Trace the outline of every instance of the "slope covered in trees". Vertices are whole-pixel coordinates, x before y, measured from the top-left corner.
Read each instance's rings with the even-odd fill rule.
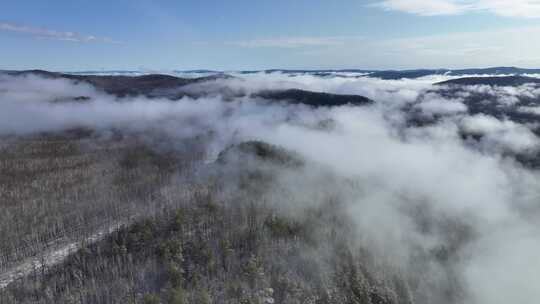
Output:
[[[318,76],[274,73],[182,83],[181,78],[153,75],[140,77],[75,75],[79,80],[54,73],[32,71],[0,75],[0,303],[277,303],[418,304],[493,303],[492,298],[528,299],[532,289],[527,265],[513,264],[515,254],[523,261],[538,247],[536,222],[540,179],[537,171],[540,147],[538,119],[538,88],[533,85],[433,85],[424,79],[390,81],[367,77],[336,77],[331,80]],[[514,271],[500,276],[501,268]],[[104,90],[108,84],[119,93]],[[517,241],[507,247],[509,238]]]
[[[406,278],[393,271],[384,274],[372,268],[377,258],[350,243],[350,226],[337,207],[339,201],[328,197],[328,202],[318,207],[310,208],[302,219],[287,216],[283,211],[266,204],[268,190],[277,178],[273,166],[296,171],[303,163],[297,156],[283,149],[260,142],[250,142],[228,148],[215,163],[208,165],[203,183],[198,182],[180,186],[179,169],[189,170],[187,165],[181,166],[164,151],[156,152],[142,146],[133,146],[128,139],[123,138],[107,143],[108,147],[115,146],[117,158],[103,158],[104,154],[111,155],[111,150],[102,151],[94,146],[100,143],[92,138],[94,149],[85,150],[81,146],[83,140],[59,137],[37,143],[30,139],[20,149],[37,163],[35,167],[29,168],[12,158],[9,167],[11,180],[17,181],[8,193],[20,194],[28,184],[47,186],[44,196],[35,206],[21,201],[4,206],[3,237],[4,268],[44,249],[53,241],[82,238],[85,232],[110,222],[122,223],[122,228],[93,243],[81,243],[79,248],[57,264],[37,268],[0,291],[1,303],[306,303],[412,303],[412,294]],[[241,167],[239,174],[232,176],[225,166]],[[18,220],[25,216],[24,224],[9,223],[8,214]],[[246,162],[246,157],[253,157],[253,162],[264,162],[267,166]],[[109,172],[97,169],[101,166],[109,168]],[[16,214],[23,207],[24,213]],[[237,153],[245,154],[238,159]]]

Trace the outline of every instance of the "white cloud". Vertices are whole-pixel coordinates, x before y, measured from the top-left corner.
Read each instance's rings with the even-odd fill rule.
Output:
[[[407,13],[426,16],[445,15],[452,15],[461,14],[474,11],[486,11],[498,15],[508,17],[518,17],[535,18],[540,17],[540,1],[536,0],[445,0],[385,0],[374,4],[376,6],[388,10],[402,11]]]
[[[449,0],[386,0],[376,4],[376,6],[383,8],[387,10],[394,10],[414,14],[425,16],[444,15],[449,15],[462,13],[466,10],[464,7],[455,1]]]
[[[502,121],[494,117],[481,114],[478,115],[466,117],[462,120],[462,126],[465,131],[476,134],[480,134],[486,137],[482,140],[485,149],[491,150],[495,148],[502,148],[517,153],[536,152],[540,146],[540,141],[530,129],[523,125],[508,120]]]
[[[255,48],[299,48],[303,47],[326,46],[336,46],[345,44],[362,39],[361,37],[333,36],[329,36],[327,37],[282,37],[258,39],[230,42],[229,44],[242,47]]]
[[[74,32],[68,31],[59,31],[50,29],[10,23],[5,23],[0,23],[0,31],[12,32],[29,35],[41,39],[47,39],[63,41],[76,42],[97,42],[117,44],[121,42],[105,37],[97,37],[93,35],[85,35]]]
[[[417,107],[424,113],[430,115],[440,114],[441,115],[448,115],[466,112],[468,107],[459,100],[450,100],[446,99],[436,96],[431,96],[427,101],[420,103]]]
[[[418,288],[414,291],[429,296],[429,303],[450,303],[437,297],[438,292],[447,296],[449,289],[443,272],[448,271],[466,282],[463,302],[479,304],[508,303],[515,298],[519,304],[540,297],[535,269],[540,266],[533,253],[540,250],[538,227],[538,204],[540,177],[536,172],[503,160],[498,150],[480,151],[463,143],[458,133],[458,126],[482,134],[495,145],[514,147],[516,151],[538,145],[538,139],[520,124],[484,115],[468,116],[461,120],[445,120],[429,128],[406,127],[396,122],[395,116],[402,117],[401,107],[390,107],[414,101],[436,80],[432,77],[410,80],[353,79],[337,77],[329,79],[307,75],[293,76],[281,73],[247,75],[245,80],[227,79],[211,83],[249,91],[270,88],[285,88],[298,87],[318,91],[367,94],[383,104],[367,107],[342,107],[314,110],[300,106],[259,103],[246,97],[224,102],[218,98],[201,98],[196,102],[186,99],[175,102],[137,97],[120,100],[97,92],[88,86],[59,79],[42,79],[35,77],[6,77],[0,80],[0,133],[25,134],[80,126],[105,130],[111,128],[136,131],[157,128],[181,138],[210,133],[217,152],[234,141],[260,139],[295,151],[314,162],[304,171],[292,174],[279,185],[284,192],[269,188],[268,202],[295,209],[326,202],[325,198],[342,198],[346,212],[354,221],[353,240],[364,244],[371,254],[384,262],[385,255],[409,276],[417,275],[409,269],[420,269],[421,280],[432,282],[431,288]],[[453,259],[444,260],[443,268],[436,268],[437,260],[415,258],[413,267],[407,268],[410,256],[418,257],[420,247],[430,251],[448,248],[457,251],[460,265],[453,265]],[[429,111],[453,113],[463,107],[456,100],[441,100],[441,96],[427,93],[421,101]],[[418,205],[423,207],[420,220],[434,229],[421,229],[408,212]],[[460,236],[461,227],[473,231],[474,237],[461,243],[448,242]],[[91,96],[88,102],[47,102],[72,96]],[[316,171],[318,166],[329,169],[340,178],[333,182]],[[328,130],[308,127],[329,119],[335,122],[335,128]],[[435,228],[451,219],[448,229],[444,223],[440,233]],[[350,187],[342,179],[355,182]]]
[[[540,27],[532,26],[494,30],[456,33],[385,40],[374,43],[370,46],[381,50],[378,54],[388,62],[408,62],[411,66],[434,67],[498,66],[502,65],[515,66],[538,66],[540,62]]]
[[[536,0],[510,0],[512,1],[504,0],[482,0],[476,5],[477,9],[486,10],[491,12],[502,16],[513,17],[520,17],[535,18],[540,17],[540,1]]]
[[[535,115],[540,115],[540,106],[523,106],[518,108],[518,111],[522,113],[534,114]]]
[[[255,49],[260,48],[280,48],[288,51],[290,67],[295,68],[315,67],[320,68],[349,68],[354,67],[370,69],[404,69],[427,68],[455,68],[501,66],[512,66],[533,67],[540,66],[540,26],[521,26],[509,28],[493,30],[462,32],[386,39],[382,37],[371,38],[356,36],[330,37],[258,39],[241,41],[230,41],[225,44],[239,47]]]

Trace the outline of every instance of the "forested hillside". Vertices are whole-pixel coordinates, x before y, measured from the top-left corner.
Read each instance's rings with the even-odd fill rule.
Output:
[[[198,161],[192,154],[179,156],[165,151],[154,151],[129,137],[118,136],[106,140],[70,135],[51,135],[17,141],[4,148],[3,170],[5,203],[2,224],[3,270],[27,261],[30,256],[42,256],[45,262],[36,259],[31,271],[14,281],[1,291],[2,303],[319,303],[412,303],[412,291],[406,276],[395,270],[380,268],[378,258],[354,244],[350,225],[339,207],[339,198],[328,195],[326,204],[306,209],[303,218],[290,217],[282,210],[272,206],[269,190],[277,177],[275,169],[296,170],[305,165],[294,153],[260,142],[250,142],[231,147],[221,153],[217,161],[206,166],[198,180],[183,178],[196,176],[192,165]],[[47,260],[47,253],[60,249],[67,243],[78,244],[56,260]],[[111,229],[111,234],[88,240],[98,229]],[[234,175],[228,170],[229,165],[238,168]]]
[[[269,72],[184,78],[167,75],[75,75],[40,71],[0,72],[0,303],[147,304],[169,303],[264,304],[469,304],[526,303],[536,293],[534,253],[540,250],[539,234],[540,160],[540,88],[528,82],[500,83],[502,76],[455,80],[456,76],[439,74],[411,79],[385,79],[360,75],[312,75],[308,73]]]

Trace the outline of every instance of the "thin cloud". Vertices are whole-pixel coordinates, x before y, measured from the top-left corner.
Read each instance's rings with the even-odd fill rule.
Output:
[[[262,39],[256,39],[232,42],[228,43],[231,45],[249,48],[299,48],[306,47],[329,46],[334,46],[343,45],[351,41],[360,40],[362,37],[344,36],[329,36],[327,37],[282,37]]]
[[[53,40],[74,42],[83,43],[94,42],[107,43],[118,44],[122,42],[110,38],[104,37],[99,37],[92,35],[85,35],[74,32],[68,31],[59,31],[45,28],[9,23],[5,23],[0,23],[0,31],[11,32],[32,36],[39,39],[48,39]]]
[[[462,4],[456,3],[456,1],[448,0],[385,0],[374,4],[374,6],[388,10],[399,11],[424,16],[449,15],[453,15],[462,13],[466,11]]]
[[[392,38],[384,37],[354,37],[338,40],[335,45],[289,48],[283,47],[279,50],[288,51],[289,59],[294,61],[294,66],[300,68],[311,66],[322,68],[351,68],[351,61],[354,67],[365,69],[414,69],[419,67],[426,68],[462,68],[474,66],[526,66],[531,67],[540,66],[540,26],[519,26],[500,29],[427,35],[413,35],[405,37]],[[255,44],[244,44],[253,48],[257,45],[260,49],[263,45]],[[273,49],[278,50],[276,45]]]
[[[419,65],[431,67],[449,66],[453,67],[474,66],[491,66],[502,65],[517,66],[521,65],[532,66],[537,66],[540,61],[539,53],[540,49],[540,27],[534,26],[521,27],[473,32],[460,32],[447,34],[413,37],[384,40],[372,43],[369,47],[377,49],[384,55],[387,61],[401,62],[405,60],[412,65]]]
[[[411,14],[426,16],[449,15],[457,15],[475,11],[479,12],[483,11],[492,13],[501,16],[512,17],[536,18],[540,17],[540,0],[447,0],[383,0],[371,5],[387,10],[399,11]]]

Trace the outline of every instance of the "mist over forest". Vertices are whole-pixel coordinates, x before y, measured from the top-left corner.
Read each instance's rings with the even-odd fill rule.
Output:
[[[538,71],[513,68],[387,71],[357,70],[279,70],[236,72],[189,71],[154,74],[139,72],[61,73],[38,71],[0,71],[0,303],[268,303],[432,304],[469,303],[475,304],[530,303],[540,298],[537,254],[540,250],[540,79]]]

